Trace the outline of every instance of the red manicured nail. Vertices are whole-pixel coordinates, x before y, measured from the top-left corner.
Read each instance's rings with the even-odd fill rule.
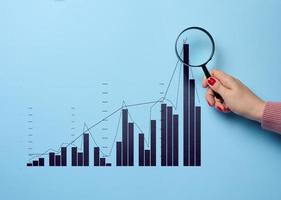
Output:
[[[212,106],[208,100],[207,102],[209,106]]]
[[[216,82],[216,80],[214,78],[210,77],[209,79],[208,77],[208,82],[212,87]]]
[[[217,108],[219,111],[223,112],[223,109],[222,108],[218,106]]]

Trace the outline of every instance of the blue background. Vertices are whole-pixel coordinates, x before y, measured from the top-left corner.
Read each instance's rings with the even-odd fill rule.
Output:
[[[201,70],[194,70],[202,111],[202,167],[198,168],[141,168],[137,167],[129,168],[39,168],[28,169],[24,166],[27,160],[28,106],[33,106],[34,136],[34,150],[41,152],[50,146],[58,147],[62,141],[68,141],[71,116],[70,106],[77,106],[77,127],[81,129],[81,124],[85,121],[90,124],[100,119],[102,106],[100,102],[101,82],[109,82],[110,100],[109,110],[119,107],[124,98],[128,103],[150,100],[159,96],[159,82],[167,83],[176,61],[173,47],[175,38],[181,29],[194,25],[205,27],[214,36],[217,48],[214,60],[210,63],[209,68],[219,68],[238,78],[265,100],[277,101],[281,99],[280,86],[281,60],[280,29],[280,1],[227,0],[205,1],[172,0],[168,1],[140,1],[120,0],[116,1],[74,0],[57,1],[49,0],[1,0],[0,5],[0,92],[1,123],[0,168],[0,199],[7,199],[121,199],[281,199],[280,185],[281,181],[281,139],[279,135],[262,130],[259,124],[238,117],[231,114],[226,115],[209,108],[204,99],[204,90],[199,86],[203,76]],[[147,121],[140,116],[140,121]]]

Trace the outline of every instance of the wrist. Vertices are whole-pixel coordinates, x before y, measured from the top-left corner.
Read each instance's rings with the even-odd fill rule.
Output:
[[[256,108],[252,110],[254,111],[253,114],[253,119],[256,121],[260,122],[262,121],[263,113],[265,108],[266,102],[262,100],[260,100],[255,107]]]

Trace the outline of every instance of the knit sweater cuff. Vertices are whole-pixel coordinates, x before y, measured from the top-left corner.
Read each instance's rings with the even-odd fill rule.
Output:
[[[267,102],[263,113],[261,124],[262,128],[272,131],[276,132],[281,133],[281,103],[273,102]]]

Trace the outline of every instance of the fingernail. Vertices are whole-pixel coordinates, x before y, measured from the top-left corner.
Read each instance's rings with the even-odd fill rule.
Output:
[[[208,77],[208,82],[212,87],[216,82],[216,80],[214,78],[210,77],[209,79]]]
[[[219,106],[218,105],[217,109],[222,112],[223,112],[223,109]]]
[[[208,100],[207,102],[209,106],[212,106]]]

